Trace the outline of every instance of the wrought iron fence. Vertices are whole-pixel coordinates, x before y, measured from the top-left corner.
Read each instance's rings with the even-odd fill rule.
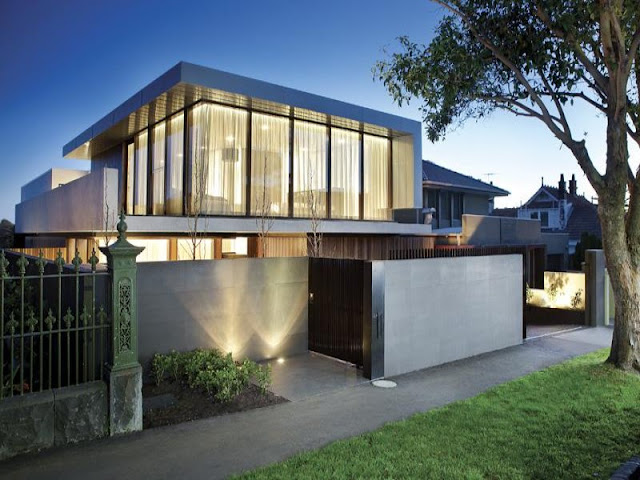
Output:
[[[85,266],[77,252],[70,264],[66,264],[60,251],[54,261],[45,260],[41,251],[38,258],[0,250],[0,356],[2,363],[0,370],[0,398],[74,385],[104,378],[105,364],[110,361],[111,297],[110,272],[98,270],[98,259],[94,251]]]

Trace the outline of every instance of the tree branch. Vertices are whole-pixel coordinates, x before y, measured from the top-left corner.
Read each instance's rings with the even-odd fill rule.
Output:
[[[556,37],[566,42],[571,46],[578,59],[584,66],[592,77],[600,89],[605,92],[608,90],[608,82],[606,77],[601,73],[593,62],[591,62],[573,35],[567,33],[555,27],[554,27],[548,14],[542,7],[538,1],[536,1],[536,15]]]
[[[554,93],[552,88],[542,70],[543,69],[538,69],[538,73],[543,83],[554,103],[556,107],[564,133],[570,137],[572,136],[571,131],[566,118],[564,111],[560,102],[558,98],[557,94]]]
[[[459,18],[469,30],[473,36],[513,73],[518,81],[527,91],[533,102],[540,108],[540,112],[536,112],[531,109],[525,110],[529,113],[535,112],[538,118],[544,122],[554,135],[566,146],[571,150],[594,189],[599,192],[604,186],[604,180],[593,164],[590,157],[584,141],[577,141],[560,128],[555,122],[562,123],[561,119],[550,114],[544,102],[519,68],[490,41],[478,32],[467,15],[444,0],[433,0],[439,4]],[[591,68],[595,68],[591,62],[585,57]],[[596,69],[595,74],[605,79]],[[517,107],[522,108],[520,103]]]

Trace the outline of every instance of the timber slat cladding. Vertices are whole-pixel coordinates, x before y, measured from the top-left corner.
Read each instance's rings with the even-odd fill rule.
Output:
[[[318,258],[310,258],[309,269],[309,350],[317,352],[361,366],[363,365],[363,327],[364,261],[358,260]]]

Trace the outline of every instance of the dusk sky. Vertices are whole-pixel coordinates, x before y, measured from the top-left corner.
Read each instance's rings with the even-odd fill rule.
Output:
[[[408,35],[415,41],[428,42],[443,10],[424,0],[295,2],[289,1],[250,2],[246,1],[182,2],[117,0],[103,1],[5,1],[0,2],[0,139],[4,167],[0,176],[0,218],[14,219],[14,205],[19,202],[21,186],[52,167],[88,168],[88,162],[62,159],[63,145],[179,61],[188,61],[419,120],[418,101],[401,109],[394,105],[382,84],[373,80],[371,67],[384,56],[382,48],[397,48],[396,36]],[[470,122],[434,146],[423,138],[423,158],[483,180],[489,179],[512,194],[498,201],[496,206],[518,206],[539,187],[542,176],[546,183],[556,184],[560,173],[578,178],[578,191],[593,195],[571,154],[538,122],[500,113],[478,123]],[[587,143],[598,166],[604,165],[604,122],[586,108],[573,111],[574,132],[588,132]]]

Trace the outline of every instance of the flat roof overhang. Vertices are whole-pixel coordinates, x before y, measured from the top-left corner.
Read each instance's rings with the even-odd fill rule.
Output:
[[[311,120],[379,135],[391,137],[410,134],[420,137],[422,125],[418,121],[258,80],[184,62],[180,62],[79,135],[63,147],[63,156],[67,158],[88,159],[127,140],[137,132],[201,100],[208,100],[227,105],[249,108],[255,111],[284,115],[303,120]]]

